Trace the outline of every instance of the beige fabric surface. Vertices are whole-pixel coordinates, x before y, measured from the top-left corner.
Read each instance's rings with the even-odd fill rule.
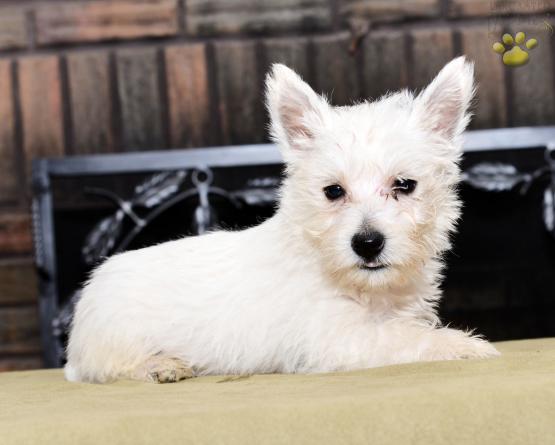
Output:
[[[77,384],[65,382],[61,370],[28,371],[0,374],[0,444],[104,444],[239,444],[292,443],[327,444],[555,444],[555,338],[498,343],[503,357],[490,360],[441,362],[408,364],[347,373],[308,375],[260,375],[228,381],[220,377],[204,377],[173,384],[161,385],[124,381],[106,385]]]

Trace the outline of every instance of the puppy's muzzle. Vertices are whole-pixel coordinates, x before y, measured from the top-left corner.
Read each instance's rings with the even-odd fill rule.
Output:
[[[385,245],[385,237],[379,231],[366,231],[354,235],[351,241],[351,247],[356,254],[367,263],[374,261],[382,251]]]

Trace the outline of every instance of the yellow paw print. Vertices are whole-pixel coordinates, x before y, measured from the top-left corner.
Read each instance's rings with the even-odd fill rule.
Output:
[[[530,39],[525,42],[526,38],[525,33],[521,32],[518,32],[513,39],[512,35],[508,34],[504,34],[502,37],[503,43],[497,42],[493,44],[493,50],[499,54],[503,54],[503,63],[508,66],[516,67],[525,65],[529,60],[529,53],[521,48],[520,45],[524,43],[524,46],[529,50],[534,48],[538,45],[538,41],[534,38]],[[512,48],[508,51],[506,47]]]

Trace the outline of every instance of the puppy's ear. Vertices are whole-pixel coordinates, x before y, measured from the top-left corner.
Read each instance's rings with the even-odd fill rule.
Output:
[[[452,141],[460,136],[468,124],[471,116],[468,109],[475,91],[474,86],[474,74],[473,63],[467,62],[464,56],[455,59],[447,64],[430,84],[416,99],[416,105],[422,124],[428,129],[446,139]]]
[[[294,71],[281,64],[274,64],[266,79],[266,102],[271,121],[271,134],[274,141],[282,146],[286,160],[296,152],[310,148],[315,135],[324,125],[329,106],[326,100],[314,92],[309,85],[302,80]]]

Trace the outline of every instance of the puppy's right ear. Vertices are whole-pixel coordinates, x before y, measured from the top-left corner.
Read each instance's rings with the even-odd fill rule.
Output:
[[[283,148],[285,160],[287,161],[297,152],[311,148],[314,137],[324,126],[329,108],[327,101],[322,97],[318,95],[292,70],[281,64],[274,64],[266,79],[266,102],[271,121],[271,135],[273,140]]]

